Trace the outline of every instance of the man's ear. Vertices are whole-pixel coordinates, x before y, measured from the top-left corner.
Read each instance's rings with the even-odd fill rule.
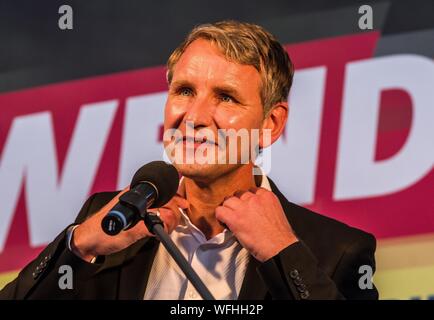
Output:
[[[166,72],[166,81],[168,85],[170,85],[169,76],[169,69],[167,69]]]
[[[287,120],[289,111],[288,102],[279,102],[272,107],[268,113],[263,121],[262,128],[260,136],[259,145],[261,149],[265,148],[274,143],[282,134],[284,130]],[[270,134],[272,139],[264,139],[264,134]],[[265,133],[268,131],[270,133]]]

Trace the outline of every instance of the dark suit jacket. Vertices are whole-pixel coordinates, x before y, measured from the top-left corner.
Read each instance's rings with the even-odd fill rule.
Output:
[[[270,179],[272,190],[278,197],[289,221],[300,241],[281,251],[278,255],[263,264],[251,257],[247,267],[245,276],[238,299],[378,299],[378,293],[375,286],[371,289],[359,289],[359,267],[367,264],[375,271],[374,255],[376,244],[375,238],[369,234],[313,212],[289,202],[279,191]],[[143,299],[148,278],[159,242],[154,238],[146,238],[117,253],[102,258],[100,263],[93,264],[83,261],[67,249],[65,240],[66,229],[42,251],[40,255],[23,269],[15,280],[8,284],[0,293],[0,299]],[[82,208],[75,223],[80,223],[97,211],[116,195],[113,192],[95,194],[88,199]],[[61,276],[58,269],[63,265],[70,265],[73,270],[73,289],[60,289],[58,284]]]

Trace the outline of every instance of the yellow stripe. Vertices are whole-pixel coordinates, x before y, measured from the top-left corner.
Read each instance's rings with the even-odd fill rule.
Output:
[[[13,280],[15,279],[19,272],[20,271],[11,271],[13,272],[1,273],[0,274],[0,290],[7,284]]]
[[[426,299],[430,296],[434,296],[434,265],[430,266],[398,269],[394,270],[378,271],[374,277],[374,282],[378,289],[380,294],[380,299],[409,299],[413,298]]]
[[[376,253],[377,271],[374,277],[374,281],[379,290],[381,299],[408,299],[415,298],[426,299],[434,295],[434,234],[426,234],[422,235],[394,238],[382,240],[378,240],[378,247]]]
[[[377,270],[386,270],[430,266],[434,266],[434,234],[427,234],[418,236],[402,237],[383,240],[378,241],[378,247],[376,252]]]

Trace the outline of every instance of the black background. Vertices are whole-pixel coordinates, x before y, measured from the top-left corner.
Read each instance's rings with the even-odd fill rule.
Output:
[[[338,35],[362,32],[357,26],[359,5],[370,4],[374,10],[374,29],[381,30],[383,35],[434,28],[434,0],[382,1],[329,0],[275,0],[259,1],[237,0],[202,1],[186,0],[182,1],[110,0],[84,0],[42,1],[0,0],[0,92],[11,91],[44,84],[164,64],[171,52],[182,40],[191,28],[197,24],[228,19],[233,19],[261,24],[274,34],[285,44]],[[73,10],[73,30],[60,30],[58,26],[59,8],[63,4],[69,4]]]

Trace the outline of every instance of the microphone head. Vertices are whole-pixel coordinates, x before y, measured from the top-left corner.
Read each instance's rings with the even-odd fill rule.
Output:
[[[150,208],[157,208],[162,206],[172,199],[172,198],[176,193],[178,189],[179,183],[179,176],[178,172],[174,166],[163,161],[153,161],[141,167],[134,175],[131,184],[130,188],[133,188],[140,183],[144,182],[148,182],[154,185],[157,190],[158,196],[155,200]]]

